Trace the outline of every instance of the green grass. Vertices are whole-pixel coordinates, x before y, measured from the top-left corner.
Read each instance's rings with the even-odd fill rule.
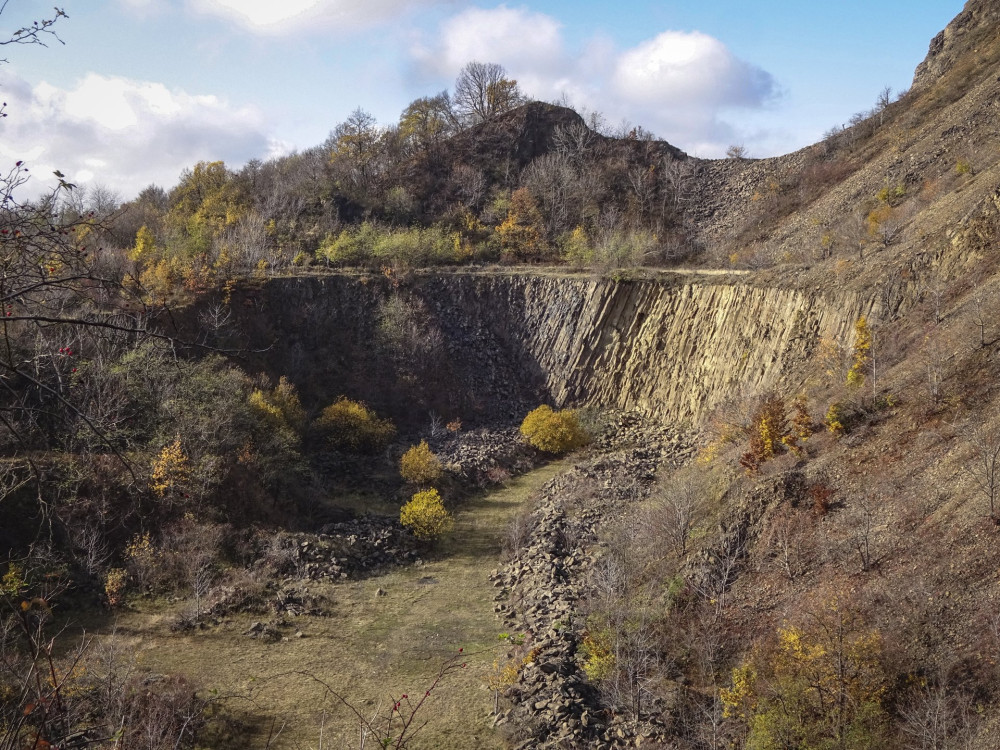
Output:
[[[309,592],[323,592],[332,603],[332,616],[289,618],[288,640],[267,644],[242,635],[257,616],[232,617],[216,628],[187,635],[172,634],[167,628],[175,607],[146,605],[119,618],[117,635],[126,639],[144,669],[160,673],[183,673],[205,688],[251,698],[229,701],[233,708],[244,713],[253,732],[252,745],[263,747],[270,728],[282,729],[273,748],[318,747],[321,723],[327,747],[357,746],[357,723],[343,707],[324,697],[323,680],[367,716],[404,694],[422,696],[443,664],[462,647],[466,668],[447,675],[417,717],[427,721],[411,748],[498,748],[501,742],[492,728],[492,698],[482,679],[501,648],[496,636],[502,628],[493,611],[495,589],[488,582],[488,572],[498,565],[501,534],[522,503],[564,467],[556,462],[511,481],[506,488],[470,500],[457,511],[455,531],[423,565],[391,570],[369,579],[335,584],[309,584]]]

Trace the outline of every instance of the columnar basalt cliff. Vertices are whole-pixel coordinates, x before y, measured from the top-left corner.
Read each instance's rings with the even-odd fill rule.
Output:
[[[427,407],[474,419],[519,418],[524,407],[545,399],[561,406],[599,406],[638,411],[671,421],[696,421],[726,399],[776,386],[796,387],[800,366],[824,338],[849,343],[851,327],[859,315],[872,313],[872,300],[854,292],[834,295],[817,291],[760,287],[739,277],[666,274],[656,279],[626,281],[540,274],[462,274],[417,277],[396,288],[381,282],[345,277],[275,280],[247,300],[243,325],[255,327],[255,343],[275,342],[263,357],[272,373],[292,371],[303,379],[303,387],[319,400],[346,393],[403,416],[409,411],[424,419]],[[414,383],[404,399],[381,392],[393,376],[392,353],[370,345],[380,336],[380,310],[393,295],[405,301],[421,328],[414,335],[437,341],[433,357],[449,371],[444,380]]]

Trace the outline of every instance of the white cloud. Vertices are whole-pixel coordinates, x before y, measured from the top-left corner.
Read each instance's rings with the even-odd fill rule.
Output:
[[[622,54],[618,59],[613,77],[617,90],[629,100],[684,101],[699,107],[734,106],[754,107],[762,105],[772,92],[773,82],[766,72],[736,58],[719,40],[699,32],[666,31]]]
[[[392,18],[414,6],[431,4],[435,0],[187,0],[189,6],[197,12],[222,18],[234,22],[252,32],[262,34],[287,34],[306,30],[331,29],[353,29]]]
[[[567,51],[560,23],[548,15],[502,6],[492,9],[469,9],[443,22],[435,42],[419,41],[410,52],[419,71],[425,75],[455,76],[469,60],[501,63],[531,97],[555,101],[564,95],[577,107],[604,112],[612,122],[624,118],[639,124],[685,150],[707,156],[721,156],[728,145],[742,137],[732,112],[764,108],[777,92],[773,77],[762,69],[735,56],[721,41],[701,32],[665,31],[627,50],[617,50],[609,40],[597,36],[578,51]]]
[[[491,10],[472,8],[452,17],[443,24],[439,42],[432,46],[415,45],[412,53],[427,74],[454,75],[469,61],[493,62],[517,60],[524,70],[538,68],[549,69],[560,64],[564,57],[560,23],[548,15],[500,6]]]
[[[0,83],[9,116],[3,120],[0,148],[0,166],[23,159],[36,177],[30,184],[31,190],[42,190],[54,169],[62,170],[71,182],[84,183],[94,180],[129,197],[151,182],[168,187],[176,183],[181,169],[202,160],[223,160],[235,167],[251,158],[282,152],[284,146],[267,137],[262,117],[256,109],[236,107],[213,95],[195,95],[154,82],[87,74],[70,89],[61,89],[44,82],[33,87],[9,71],[0,74]]]

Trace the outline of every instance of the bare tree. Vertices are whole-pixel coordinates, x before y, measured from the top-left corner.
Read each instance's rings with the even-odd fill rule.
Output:
[[[985,332],[987,327],[990,316],[986,311],[986,298],[982,292],[977,292],[973,298],[972,322],[974,326],[978,328],[979,332],[979,348],[985,348],[987,344]]]
[[[476,167],[460,163],[454,167],[451,174],[450,181],[463,204],[473,210],[477,210],[486,194],[487,182],[482,170]]]
[[[273,260],[268,251],[269,242],[267,228],[267,222],[261,214],[255,211],[251,211],[243,216],[219,238],[218,243],[228,251],[237,269],[245,273],[253,272],[262,261],[266,263],[269,259]]]
[[[879,126],[881,127],[884,123],[885,112],[892,100],[892,88],[887,85],[879,93],[876,103],[876,111],[879,116]]]
[[[900,727],[906,739],[906,747],[910,750],[954,750],[971,747],[973,738],[971,702],[967,697],[963,699],[949,692],[945,686],[940,684],[925,684],[918,689],[911,698],[900,709]]]
[[[553,143],[557,152],[574,160],[581,158],[590,148],[596,135],[582,120],[565,125],[557,125],[553,133]]]
[[[537,200],[545,218],[546,232],[550,239],[557,237],[560,233],[568,231],[581,223],[587,191],[578,171],[569,157],[556,151],[537,158],[527,167],[522,175],[521,182]]]
[[[27,45],[36,44],[42,46],[47,46],[45,43],[48,38],[54,39],[64,45],[53,27],[62,18],[69,18],[62,9],[56,7],[51,17],[35,21],[11,32],[7,38],[0,40],[0,47],[11,45]],[[0,5],[0,16],[6,9],[8,0],[1,0]],[[0,58],[0,65],[9,61],[5,58]],[[4,110],[0,106],[0,114]]]
[[[766,546],[770,549],[775,563],[790,581],[794,581],[805,572],[814,553],[815,542],[809,531],[809,523],[808,514],[803,511],[790,510],[772,521],[765,539]]]
[[[451,102],[459,118],[468,124],[475,124],[487,121],[524,103],[525,98],[520,91],[515,80],[507,78],[505,69],[497,63],[483,63],[474,61],[466,64],[457,78]]]
[[[685,473],[676,475],[666,483],[660,493],[663,501],[651,512],[649,520],[651,531],[666,540],[679,556],[684,556],[687,551],[687,545],[692,529],[702,519],[705,493],[704,483],[697,473]]]
[[[968,428],[965,436],[972,453],[968,461],[963,468],[972,479],[976,488],[987,502],[989,509],[989,516],[997,523],[997,502],[1000,491],[1000,436],[995,429],[988,428],[985,424]]]
[[[720,615],[725,606],[727,592],[738,576],[738,569],[747,552],[747,544],[746,535],[735,529],[732,533],[726,535],[719,546],[710,552],[710,556],[698,575],[691,578],[690,583],[693,589],[703,598],[714,605],[716,617]]]
[[[858,553],[862,571],[867,572],[876,566],[880,560],[878,553],[878,541],[875,523],[877,504],[873,498],[865,496],[860,499],[855,513],[853,517],[853,528],[850,538],[851,547]]]
[[[640,719],[644,705],[651,694],[651,681],[659,666],[659,655],[655,646],[655,637],[650,614],[643,608],[629,608],[628,613],[612,626],[612,652],[614,657],[613,668],[600,682],[600,690],[609,706],[627,708],[636,722]]]

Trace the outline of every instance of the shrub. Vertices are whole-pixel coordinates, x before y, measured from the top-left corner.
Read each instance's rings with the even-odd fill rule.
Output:
[[[780,396],[773,392],[766,395],[756,408],[751,420],[748,449],[740,459],[740,464],[751,474],[758,472],[761,465],[786,449],[797,453],[796,437],[789,431],[784,402]]]
[[[586,445],[590,438],[580,425],[575,412],[571,410],[555,411],[547,405],[542,405],[528,414],[522,423],[520,431],[530,445],[548,453],[561,454]]]
[[[250,405],[257,414],[273,427],[288,429],[295,431],[301,430],[305,422],[305,413],[294,385],[289,382],[285,376],[281,376],[278,384],[269,394],[260,389],[256,389],[251,392],[249,399]]]
[[[886,185],[876,194],[876,198],[881,202],[895,207],[906,195],[906,187],[901,182],[893,186]]]
[[[320,417],[315,420],[314,426],[327,440],[333,448],[347,452],[358,453],[377,453],[384,449],[394,437],[396,430],[391,420],[378,418],[377,414],[362,403],[341,396],[332,404],[323,410]]]
[[[585,636],[582,644],[582,648],[585,658],[583,669],[589,680],[595,683],[607,678],[611,675],[615,667],[615,657],[611,633],[606,629],[602,629],[595,632],[588,632]]]
[[[106,573],[104,589],[107,599],[108,606],[115,607],[123,603],[128,580],[128,574],[126,570],[119,568],[113,568]]]
[[[824,419],[824,422],[829,432],[835,435],[840,435],[844,433],[845,427],[843,423],[844,416],[842,404],[835,402],[830,404]]]
[[[852,365],[848,372],[846,381],[848,385],[856,387],[862,385],[865,380],[865,371],[871,361],[871,352],[873,340],[870,328],[865,317],[861,315],[855,323],[855,340]]]
[[[317,251],[317,257],[339,266],[361,266],[370,264],[374,253],[374,247],[380,235],[379,229],[374,225],[365,221],[358,229],[344,229],[336,236],[329,234],[323,241]]]
[[[426,441],[422,440],[418,445],[412,446],[404,453],[400,461],[400,473],[404,480],[419,485],[431,485],[441,477],[443,471],[441,462],[430,449]]]
[[[411,500],[402,507],[400,515],[400,521],[403,526],[410,529],[417,538],[425,540],[434,540],[454,529],[454,519],[444,506],[440,495],[436,488],[414,493]]]
[[[804,394],[800,394],[793,402],[794,414],[792,421],[795,434],[798,439],[804,442],[813,435],[813,420],[809,412],[807,400]]]

